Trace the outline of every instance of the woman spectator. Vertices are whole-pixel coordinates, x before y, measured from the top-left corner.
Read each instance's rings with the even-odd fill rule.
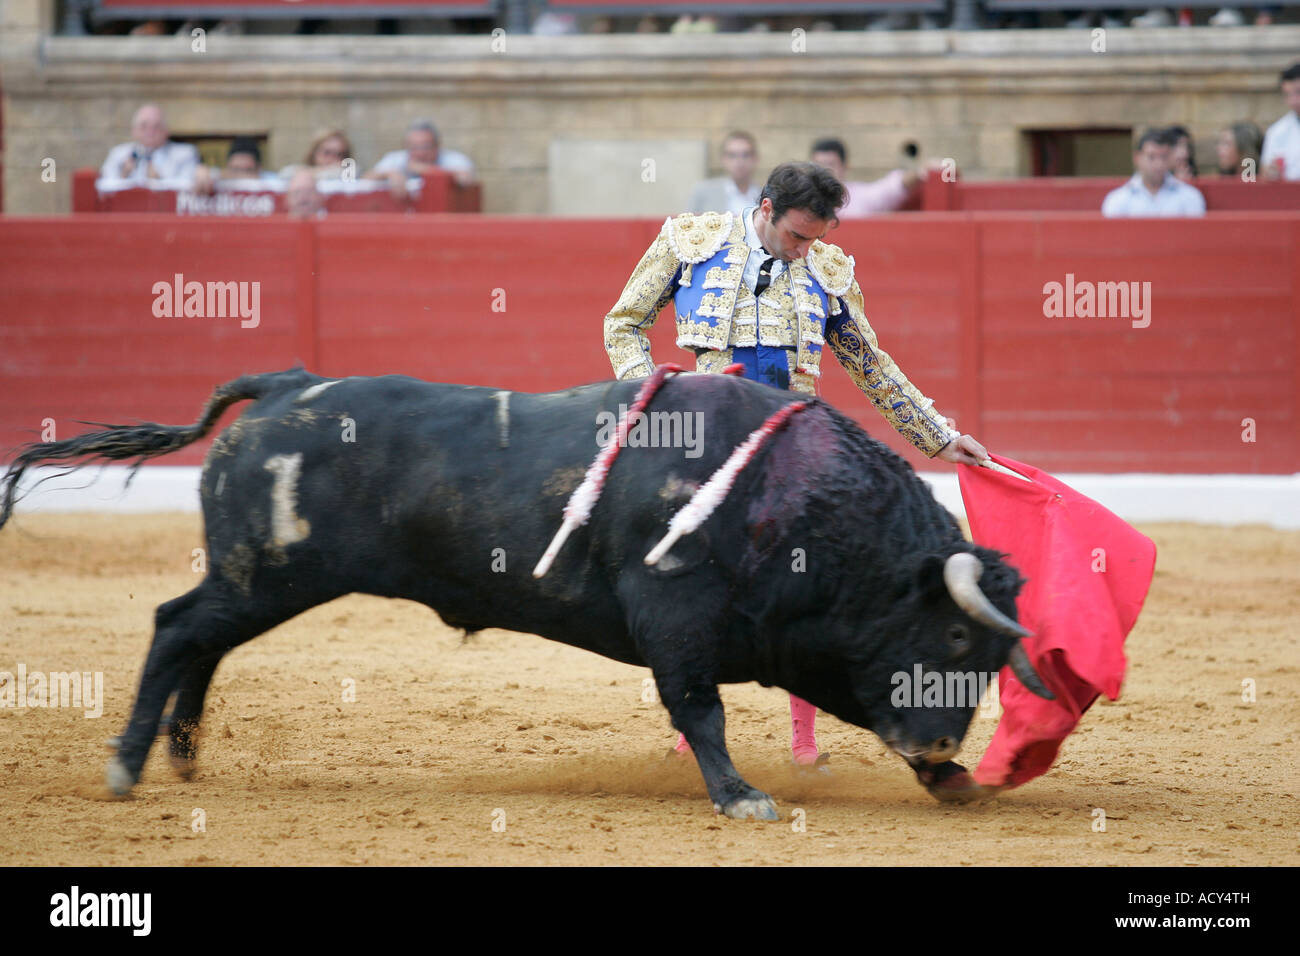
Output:
[[[286,167],[280,172],[281,177],[287,179],[296,171],[303,168],[311,169],[315,174],[317,179],[357,179],[355,161],[351,144],[346,134],[340,129],[329,129],[317,133],[313,139],[302,163]]]
[[[1258,175],[1263,136],[1258,126],[1252,122],[1243,120],[1221,130],[1216,143],[1217,165],[1219,174],[1223,176],[1241,177],[1248,168],[1251,172],[1253,177]]]

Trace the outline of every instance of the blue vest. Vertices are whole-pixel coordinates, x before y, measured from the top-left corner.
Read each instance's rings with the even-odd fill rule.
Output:
[[[736,317],[735,310],[748,250],[745,245],[725,244],[716,253],[701,262],[684,264],[679,268],[674,296],[678,346],[686,349],[720,351],[731,347],[734,325],[753,324],[753,329],[734,328],[734,338],[753,343],[757,348],[781,348],[795,353],[790,370],[817,376],[828,312],[839,309],[801,261],[786,263],[791,293],[785,300],[796,315],[797,347],[784,346],[759,326],[759,310],[752,316]]]

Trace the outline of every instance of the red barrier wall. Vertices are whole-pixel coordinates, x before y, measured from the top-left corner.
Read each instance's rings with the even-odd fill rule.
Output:
[[[433,215],[416,217],[347,216],[306,223],[122,215],[0,220],[0,449],[39,437],[44,418],[54,419],[61,438],[81,430],[74,420],[191,422],[214,385],[243,373],[285,368],[299,361],[324,375],[401,373],[536,392],[607,378],[612,374],[601,343],[601,320],[657,230],[659,222]],[[1300,214],[1217,214],[1202,220],[1114,221],[1074,214],[910,214],[846,223],[828,236],[856,257],[857,271],[881,345],[939,406],[992,449],[1052,471],[1287,473],[1300,471],[1300,394],[1296,373],[1300,337]],[[260,282],[260,321],[244,329],[239,318],[156,318],[154,285],[179,273],[187,280]],[[1048,318],[1043,284],[1077,282],[1151,282],[1150,326],[1136,329],[1129,318]],[[828,354],[823,365],[823,395],[918,465],[930,465],[893,433]],[[651,333],[657,360],[691,362],[674,346],[669,312]],[[168,458],[176,464],[199,462],[206,443]],[[1255,419],[1258,441],[1241,441],[1244,418]]]

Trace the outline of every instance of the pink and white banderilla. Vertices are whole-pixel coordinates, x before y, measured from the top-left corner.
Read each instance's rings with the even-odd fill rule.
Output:
[[[657,367],[641,386],[633,403],[619,422],[616,434],[599,453],[587,471],[582,482],[571,495],[565,508],[563,523],[532,572],[535,578],[540,578],[546,574],[562,546],[575,528],[586,524],[607,480],[609,470],[624,444],[629,432],[653,397],[670,375],[683,371],[677,364],[667,363]]]
[[[799,401],[783,407],[771,415],[740,444],[733,451],[726,461],[692,496],[689,502],[671,518],[668,532],[643,559],[647,565],[655,565],[680,538],[695,531],[709,517],[730,491],[737,475],[753,458],[773,434],[786,425],[792,416],[808,407],[808,401]]]

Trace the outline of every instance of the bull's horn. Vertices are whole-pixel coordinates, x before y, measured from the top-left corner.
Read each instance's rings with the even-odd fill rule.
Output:
[[[1008,662],[1013,672],[1023,685],[1033,693],[1045,699],[1054,700],[1054,695],[1046,686],[1032,665],[1027,652],[1022,642],[1018,641],[1012,646]]]
[[[944,563],[944,582],[954,602],[973,619],[995,630],[1019,638],[1030,636],[1030,632],[996,608],[980,589],[978,582],[984,568],[978,557],[968,552],[958,552],[953,554]]]
[[[973,619],[991,628],[1018,638],[1030,637],[1030,631],[998,610],[980,590],[978,582],[984,567],[975,555],[968,552],[956,552],[945,561],[944,578],[948,590],[955,603]],[[1039,696],[1050,700],[1055,698],[1035,670],[1022,643],[1018,640],[1012,648],[1008,663],[1016,677],[1032,692]]]

